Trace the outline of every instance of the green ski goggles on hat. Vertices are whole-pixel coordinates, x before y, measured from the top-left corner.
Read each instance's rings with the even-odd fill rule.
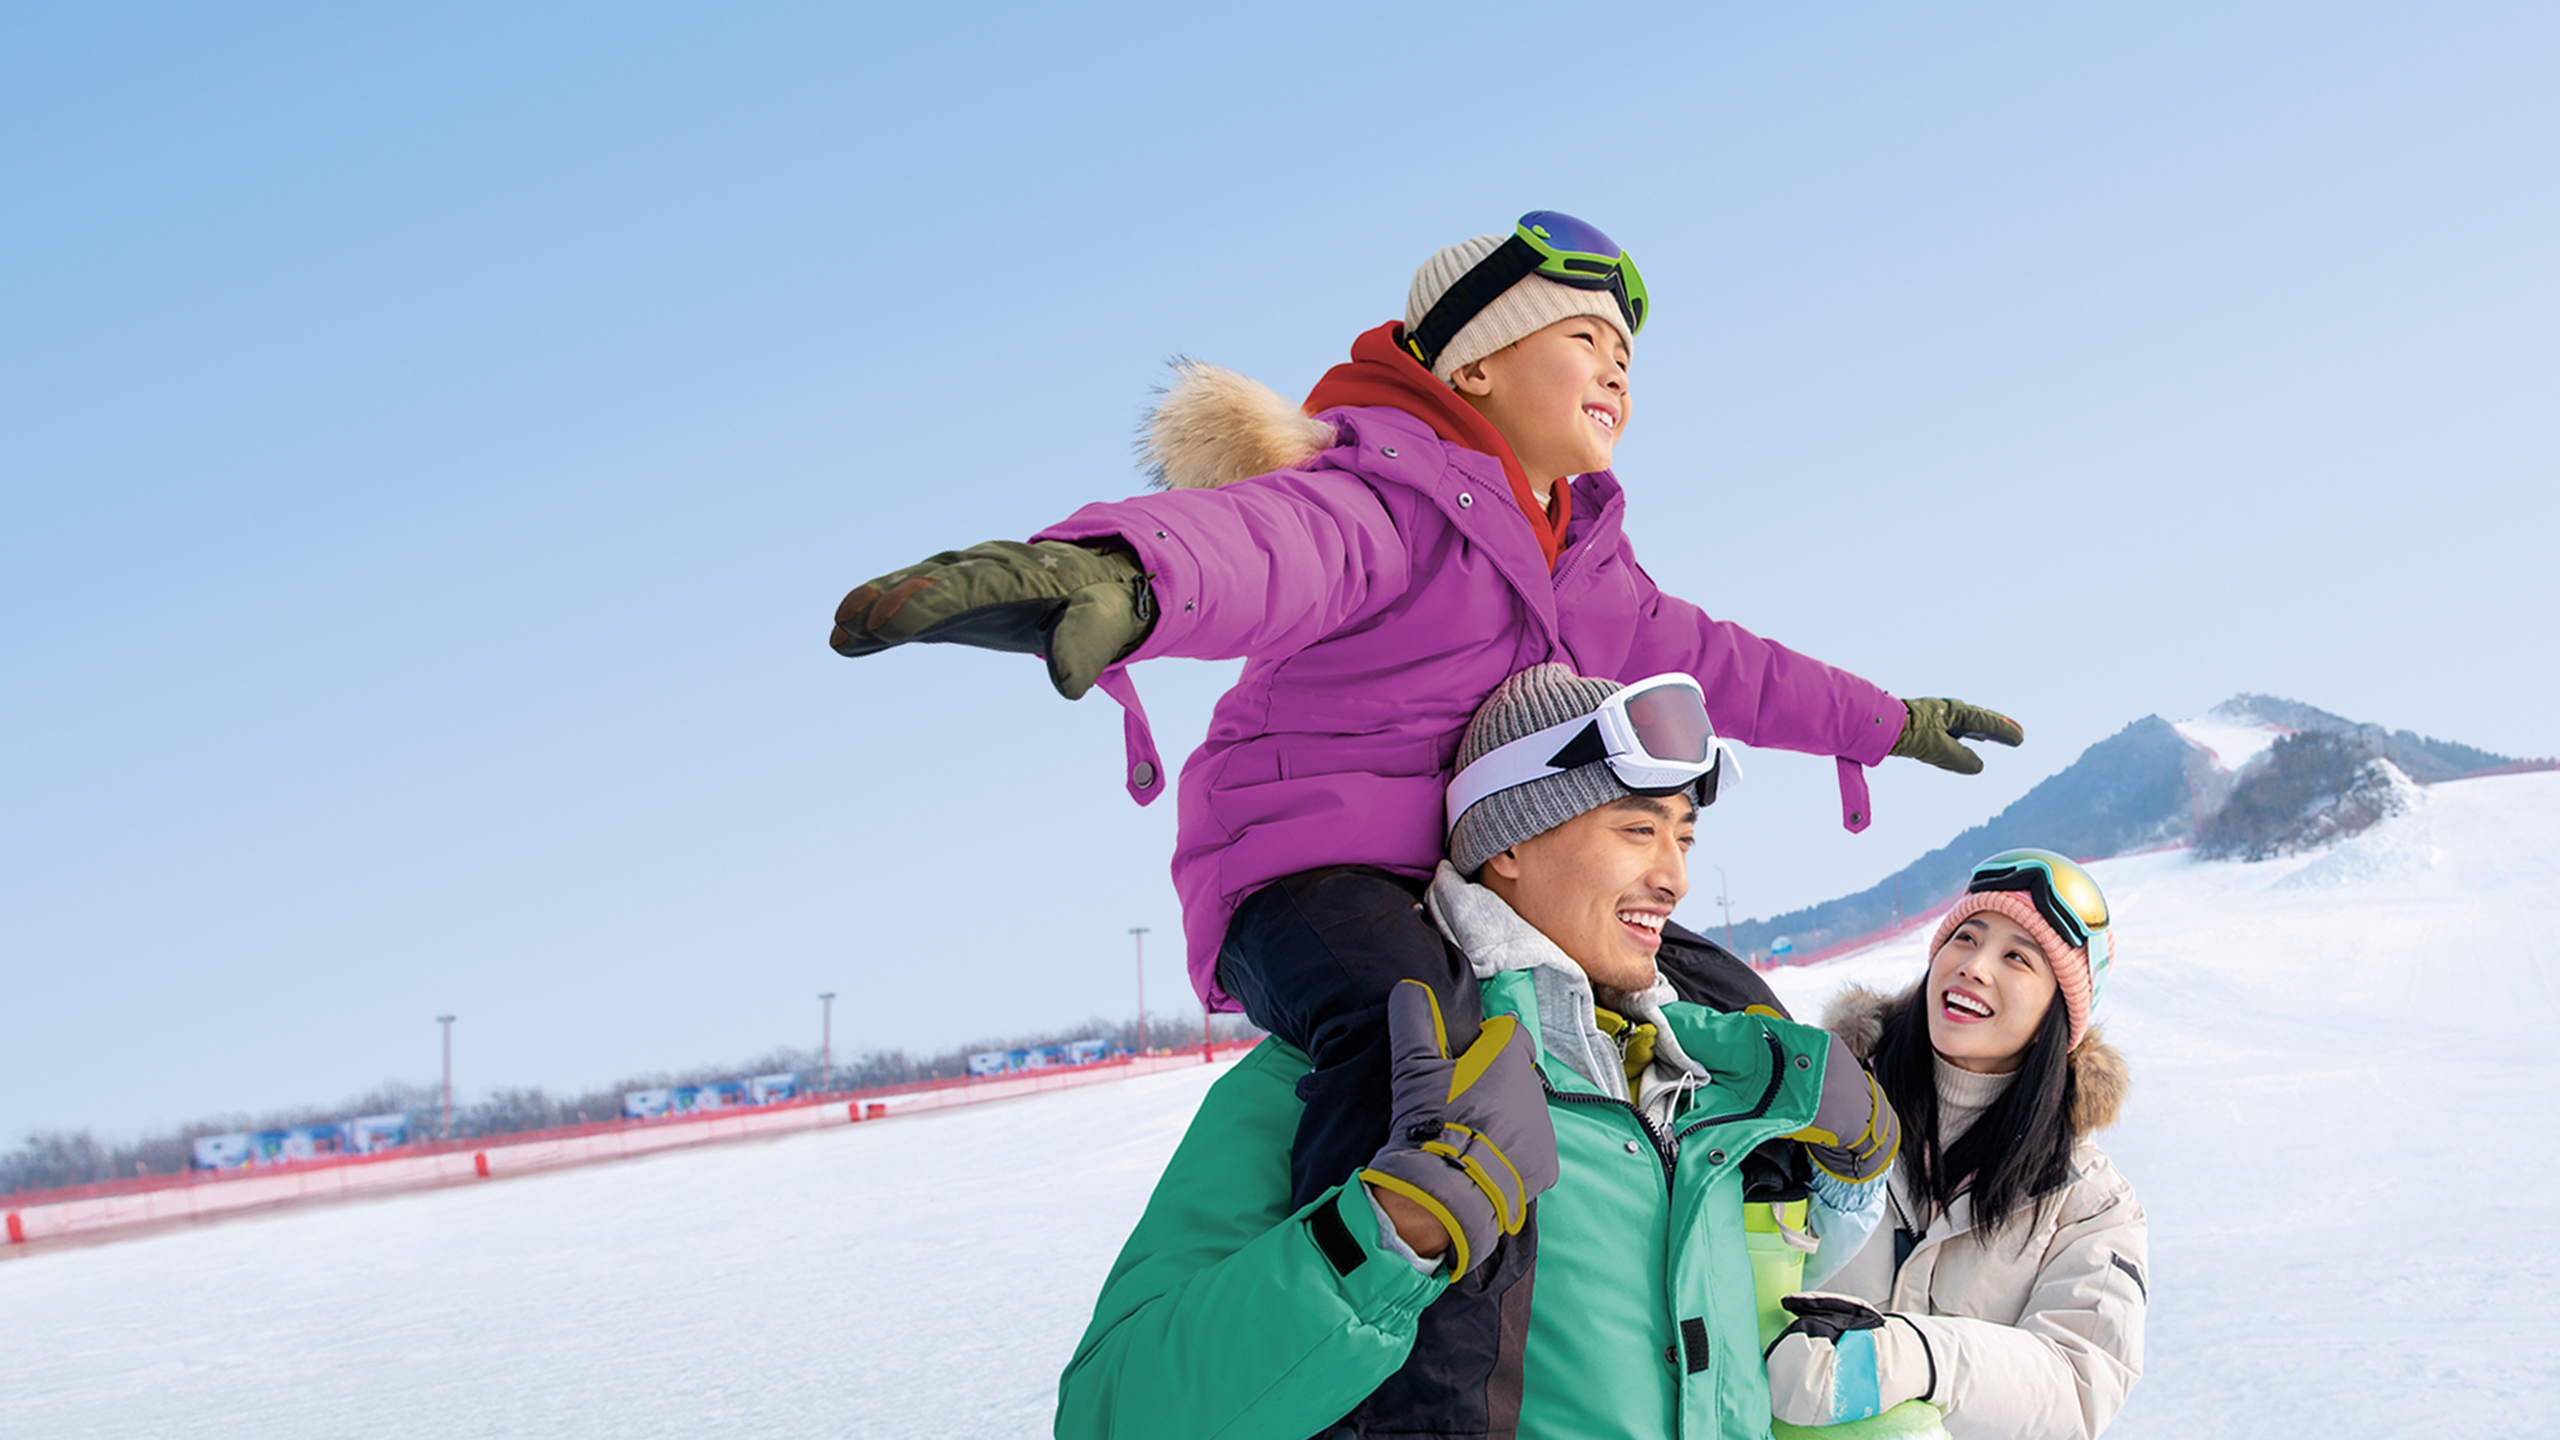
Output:
[[[1641,331],[1648,311],[1647,292],[1634,262],[1604,232],[1574,217],[1553,211],[1532,211],[1520,218],[1512,235],[1459,279],[1404,338],[1405,348],[1429,370],[1464,326],[1518,281],[1532,274],[1578,289],[1608,291],[1615,300],[1631,336]]]
[[[2108,961],[2107,946],[2096,942],[2111,923],[2106,901],[2094,878],[2078,863],[2049,850],[2022,848],[2002,852],[1975,866],[1966,893],[2005,891],[2025,894],[2038,912],[2067,942],[2088,952],[2093,978],[2102,973]]]

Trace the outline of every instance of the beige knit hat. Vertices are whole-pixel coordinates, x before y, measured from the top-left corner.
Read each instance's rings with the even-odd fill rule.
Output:
[[[1574,288],[1532,274],[1515,283],[1478,313],[1450,339],[1433,366],[1434,377],[1449,384],[1457,370],[1560,321],[1579,316],[1597,317],[1612,325],[1632,348],[1633,337],[1611,291]],[[1503,243],[1503,235],[1480,235],[1443,248],[1422,262],[1410,287],[1404,324],[1409,332],[1419,327],[1434,305],[1459,279]]]

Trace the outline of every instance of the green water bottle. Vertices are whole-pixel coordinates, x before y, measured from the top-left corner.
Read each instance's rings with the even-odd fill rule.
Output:
[[[1785,1296],[1802,1292],[1803,1262],[1815,1243],[1807,1231],[1809,1201],[1746,1204],[1744,1208],[1745,1239],[1752,1264],[1758,1310],[1760,1343],[1764,1351],[1795,1317],[1781,1305]],[[1926,1401],[1912,1399],[1868,1418],[1824,1427],[1805,1427],[1772,1420],[1774,1440],[1948,1440],[1941,1410]]]
[[[1949,1440],[1943,1424],[1943,1412],[1925,1400],[1909,1400],[1868,1418],[1822,1427],[1806,1427],[1773,1420],[1771,1426],[1775,1440]]]
[[[1804,1260],[1816,1242],[1809,1232],[1809,1199],[1771,1203],[1752,1202],[1744,1204],[1744,1233],[1755,1285],[1760,1345],[1764,1351],[1794,1318],[1781,1304],[1784,1297],[1801,1292]]]

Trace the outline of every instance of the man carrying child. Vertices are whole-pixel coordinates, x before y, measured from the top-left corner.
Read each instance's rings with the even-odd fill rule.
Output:
[[[1142,804],[1164,793],[1166,777],[1127,668],[1155,656],[1245,659],[1182,777],[1173,880],[1182,899],[1190,974],[1207,1006],[1243,1010],[1310,1061],[1289,1160],[1292,1208],[1331,1190],[1386,1137],[1392,1045],[1386,1000],[1413,980],[1431,990],[1454,1053],[1476,1043],[1479,990],[1417,906],[1447,838],[1441,807],[1462,731],[1483,699],[1523,665],[1563,661],[1574,674],[1621,682],[1674,672],[1691,678],[1718,728],[1735,740],[1838,757],[1844,824],[1862,830],[1870,817],[1863,769],[1896,754],[1970,774],[1982,766],[1962,740],[2020,741],[2020,727],[1995,713],[1947,699],[1903,699],[1661,591],[1634,558],[1612,455],[1632,416],[1632,344],[1651,307],[1635,264],[1605,233],[1570,216],[1540,210],[1503,235],[1478,236],[1435,252],[1414,276],[1404,318],[1364,333],[1299,406],[1232,373],[1191,366],[1152,422],[1163,494],[1086,506],[1028,542],[996,541],[942,554],[856,587],[838,609],[831,645],[851,657],[925,641],[1040,655],[1054,687],[1071,700],[1099,687],[1126,710],[1126,788]],[[1466,1334],[1489,1333],[1501,1317],[1484,1312]]]
[[[1699,808],[1732,773],[1699,708],[1685,733],[1706,733],[1705,764],[1666,794],[1633,746],[1617,743],[1603,712],[1651,703],[1656,721],[1696,691],[1654,695],[1545,664],[1500,687],[1465,732],[1450,852],[1427,892],[1427,920],[1480,984],[1486,1018],[1473,1045],[1455,1054],[1428,988],[1404,983],[1391,999],[1393,1130],[1374,1157],[1303,1204],[1293,1202],[1289,1160],[1310,1061],[1286,1041],[1267,1040],[1213,1087],[1112,1272],[1060,1389],[1060,1439],[1209,1434],[1280,1439],[1374,1433],[1571,1436],[1765,1435],[1770,1411],[1752,1269],[1744,1238],[1744,1159],[1769,1142],[1793,1141],[1813,1161],[1820,1246],[1801,1283],[1857,1251],[1879,1212],[1872,1200],[1896,1148],[1892,1113],[1856,1060],[1821,1031],[1762,1013],[1723,1013],[1677,1000],[1652,963],[1662,923],[1687,889],[1686,857]],[[1441,1313],[1496,1316],[1490,1331],[1416,1346]],[[1567,747],[1589,729],[1595,758],[1562,768],[1517,760],[1523,750]],[[1436,1304],[1471,1292],[1485,1304]]]

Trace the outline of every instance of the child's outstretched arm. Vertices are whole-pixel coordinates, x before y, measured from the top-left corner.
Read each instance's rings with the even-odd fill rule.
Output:
[[[1865,679],[1768,640],[1733,622],[1714,619],[1694,604],[1661,591],[1637,565],[1632,567],[1640,589],[1622,674],[1639,675],[1677,668],[1699,678],[1719,732],[1748,744],[1839,757],[1844,824],[1852,831],[1863,830],[1872,818],[1862,770],[1894,755],[1915,758],[1958,773],[1977,773],[1983,762],[1963,741],[1989,740],[2009,746],[2023,742],[2023,728],[1992,710],[1945,698],[1898,699]]]
[[[1403,591],[1412,564],[1391,509],[1371,487],[1340,471],[1282,472],[1214,490],[1182,490],[1086,507],[1030,542],[995,541],[941,554],[867,582],[849,594],[837,611],[831,647],[857,658],[910,642],[958,644],[1045,657],[1053,686],[1068,699],[1080,698],[1115,662],[1165,655],[1207,659],[1290,654],[1362,618]]]

